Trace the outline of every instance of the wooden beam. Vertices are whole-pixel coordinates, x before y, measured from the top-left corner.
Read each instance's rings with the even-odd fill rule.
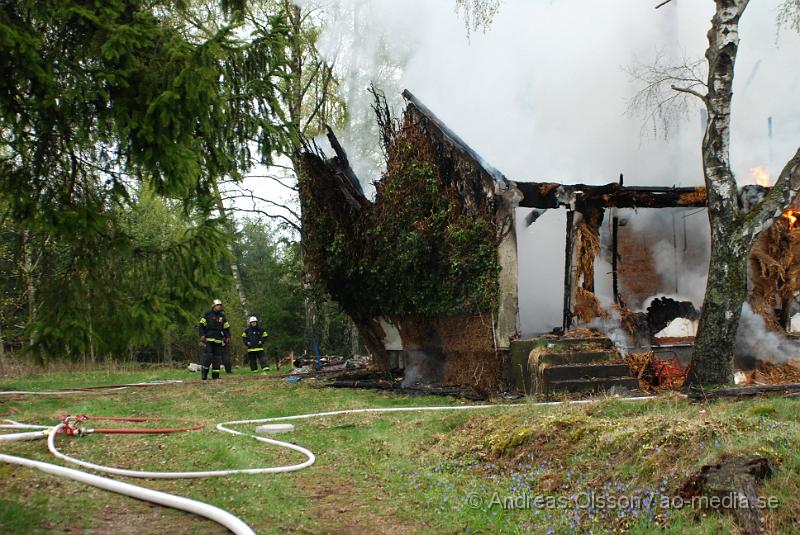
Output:
[[[800,394],[800,384],[796,383],[789,384],[767,385],[761,385],[725,388],[707,391],[696,387],[689,389],[688,395],[688,399],[693,402],[702,401],[710,401],[722,398],[743,398],[767,394],[776,394],[786,396],[791,396]]]
[[[574,266],[574,253],[575,227],[574,223],[575,213],[572,209],[567,211],[566,232],[565,257],[564,293],[563,302],[563,314],[562,328],[565,333],[571,328],[573,316],[573,309],[574,278],[575,271]]]
[[[612,286],[613,300],[616,305],[621,305],[620,300],[618,280],[618,234],[619,220],[616,212],[616,208],[613,208],[612,225],[612,257],[611,261],[612,267]]]
[[[551,182],[515,182],[516,186],[523,195],[520,207],[547,209],[562,207],[578,208],[585,207],[650,208],[683,207],[704,207],[708,204],[705,187],[633,187],[623,186],[616,182],[598,186],[582,184],[567,185]]]

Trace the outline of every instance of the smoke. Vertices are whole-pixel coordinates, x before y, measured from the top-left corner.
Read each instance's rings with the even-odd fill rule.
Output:
[[[401,384],[405,388],[437,383],[442,381],[444,366],[444,360],[441,350],[427,350],[416,347],[408,347],[405,352],[405,360],[403,380]]]
[[[503,0],[489,28],[467,37],[463,21],[456,12],[456,0],[297,0],[304,7],[321,5],[328,24],[320,37],[319,50],[336,63],[342,97],[348,104],[349,122],[337,131],[366,190],[380,176],[382,162],[367,90],[370,80],[385,91],[389,102],[398,113],[402,108],[399,90],[408,88],[492,165],[514,180],[550,180],[565,183],[608,183],[624,172],[626,185],[698,185],[702,183],[701,154],[702,121],[699,106],[691,109],[687,120],[677,125],[667,139],[642,130],[642,119],[626,112],[637,89],[623,68],[636,60],[645,63],[659,54],[666,58],[703,57],[713,3],[675,0],[655,11],[655,3],[638,0],[598,0],[591,3]],[[800,51],[800,37],[792,31],[777,32],[775,19],[778,0],[751,3],[740,25],[741,40],[735,81],[731,148],[733,168],[744,184],[751,182],[748,169],[761,164],[773,178],[795,150],[800,133],[800,71],[794,68]],[[541,333],[559,325],[563,290],[563,210],[551,210],[528,228],[518,225],[521,331]],[[693,301],[701,300],[704,275],[698,270],[680,274],[673,268],[669,243],[660,247],[656,266],[666,281],[679,274],[678,294]],[[700,226],[708,224],[703,216],[693,216]],[[772,136],[768,135],[767,118],[772,116]]]
[[[744,303],[736,339],[735,352],[737,356],[754,357],[758,359],[778,363],[784,363],[791,359],[800,357],[800,344],[784,335],[767,329],[764,319],[750,308],[749,303]]]
[[[710,232],[706,210],[694,208],[673,208],[671,209],[642,209],[637,211],[630,209],[618,210],[619,217],[626,219],[627,225],[620,231],[633,233],[640,237],[651,254],[655,269],[661,280],[661,286],[655,294],[645,299],[639,311],[645,311],[654,297],[667,296],[679,301],[690,301],[699,309],[703,303],[708,270],[710,247]]]
[[[621,315],[617,309],[610,309],[606,318],[596,318],[586,325],[587,327],[595,329],[606,335],[612,342],[620,354],[625,358],[628,348],[637,346],[631,339],[628,332],[622,327],[621,320]]]

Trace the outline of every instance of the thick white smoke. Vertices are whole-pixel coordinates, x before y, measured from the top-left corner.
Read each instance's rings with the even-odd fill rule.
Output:
[[[673,209],[642,209],[637,211],[630,209],[619,210],[619,216],[626,219],[627,225],[623,228],[623,232],[632,232],[646,240],[646,245],[651,253],[655,269],[661,279],[661,286],[655,295],[651,296],[642,303],[641,311],[645,311],[654,297],[667,296],[680,301],[691,301],[698,310],[703,302],[707,278],[710,246],[710,233],[706,209],[692,208],[675,208]]]
[[[763,317],[754,312],[746,302],[743,307],[736,341],[735,354],[743,356],[747,356],[776,363],[784,363],[791,359],[800,358],[800,343],[782,334],[771,331],[767,328]]]

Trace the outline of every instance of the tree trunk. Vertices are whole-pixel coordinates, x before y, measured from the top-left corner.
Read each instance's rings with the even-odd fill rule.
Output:
[[[703,166],[708,199],[708,214],[711,230],[711,255],[707,285],[700,322],[692,356],[690,382],[705,384],[729,383],[733,376],[733,350],[742,306],[746,296],[746,261],[753,236],[743,235],[738,202],[738,187],[731,169],[729,152],[732,91],[735,63],[738,50],[738,22],[749,0],[716,0],[717,8],[708,34],[709,46],[705,54],[709,67],[707,87],[708,92],[704,99],[708,113],[708,121],[702,145]]]
[[[164,336],[163,349],[164,353],[163,355],[163,359],[165,363],[172,363],[173,359],[173,355],[172,348],[170,331],[168,329]]]
[[[284,5],[289,15],[289,22],[292,31],[289,46],[291,55],[290,68],[291,75],[288,94],[285,98],[287,110],[291,125],[290,134],[290,139],[294,152],[302,148],[302,113],[305,94],[303,87],[304,55],[304,44],[302,38],[303,13],[300,7],[292,2],[286,1]],[[313,345],[315,338],[320,344],[319,305],[313,292],[309,273],[305,263],[305,256],[301,254],[301,260],[303,267],[303,287],[305,291],[304,303],[305,315],[304,344],[304,353],[310,355],[314,353]],[[293,153],[290,157],[293,170],[298,181],[301,179],[301,168],[297,158]],[[301,252],[304,238],[301,218],[300,230]]]
[[[250,315],[249,304],[246,297],[238,265],[236,261],[235,250],[232,241],[228,241],[226,246],[230,254],[230,268],[234,281],[235,287],[245,319],[246,320]],[[227,213],[216,181],[212,181],[213,188],[218,210],[222,219],[227,221]]]
[[[351,352],[351,356],[356,356],[360,354],[359,337],[360,337],[359,333],[358,328],[354,322],[350,319],[348,328],[350,336],[351,347],[350,348]]]
[[[28,328],[34,323],[37,314],[36,305],[36,288],[34,276],[34,266],[32,249],[30,231],[24,230],[22,234],[23,260],[22,270],[24,275],[28,305]],[[35,332],[31,329],[29,340],[30,345],[33,346],[36,340]]]
[[[3,328],[2,321],[0,321],[0,375],[5,375],[5,370],[6,366],[5,359],[6,356],[5,351],[3,333],[4,333]]]
[[[697,336],[695,340],[689,382],[700,384],[718,384],[731,383],[733,376],[733,353],[739,321],[743,304],[746,298],[746,265],[750,243],[735,243],[731,247],[731,223],[725,226],[716,221],[722,227],[712,232],[711,256],[705,296]]]
[[[314,339],[319,345],[319,311],[317,301],[310,291],[307,291],[306,296],[304,301],[306,314],[305,319],[305,329],[304,336],[305,340],[304,349],[305,354],[310,355],[314,354]]]

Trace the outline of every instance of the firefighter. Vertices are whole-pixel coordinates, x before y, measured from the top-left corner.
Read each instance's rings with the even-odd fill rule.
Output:
[[[214,299],[212,308],[199,320],[199,331],[202,341],[206,346],[201,363],[202,371],[202,379],[206,381],[210,368],[212,379],[219,379],[220,365],[224,360],[226,372],[231,373],[230,359],[226,357],[226,344],[230,345],[230,326],[224,314],[222,303],[219,299]]]
[[[268,335],[265,329],[259,326],[257,318],[254,316],[249,317],[249,325],[242,334],[242,338],[247,348],[247,358],[252,372],[257,372],[259,364],[262,370],[269,370],[264,345],[265,340]]]

